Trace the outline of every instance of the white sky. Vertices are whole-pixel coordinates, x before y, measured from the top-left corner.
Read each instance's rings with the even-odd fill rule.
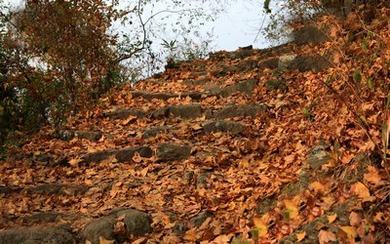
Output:
[[[206,23],[206,26],[202,29],[205,33],[213,29],[214,39],[213,37],[215,50],[227,50],[231,51],[237,49],[238,47],[252,45],[257,48],[265,48],[271,45],[261,34],[258,36],[259,29],[264,21],[267,22],[268,17],[263,15],[262,10],[262,1],[256,0],[232,0],[226,7],[224,12],[219,15],[215,22]],[[3,0],[7,3],[11,3],[12,6],[17,7],[23,6],[23,0]],[[164,2],[164,0],[162,0],[159,5]],[[254,40],[258,37],[256,41]]]

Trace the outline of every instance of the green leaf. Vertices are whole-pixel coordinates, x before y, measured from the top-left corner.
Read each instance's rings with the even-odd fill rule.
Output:
[[[354,81],[357,82],[361,82],[362,78],[361,72],[359,70],[355,70],[353,76]]]
[[[371,91],[374,90],[374,83],[372,79],[370,78],[368,78],[367,81],[367,85],[368,87]]]

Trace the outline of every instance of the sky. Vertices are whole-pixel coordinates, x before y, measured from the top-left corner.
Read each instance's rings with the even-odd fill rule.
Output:
[[[230,3],[224,6],[224,11],[218,15],[214,22],[207,22],[205,26],[200,31],[202,36],[213,29],[213,51],[224,50],[232,51],[240,47],[252,45],[256,48],[266,48],[276,43],[270,43],[259,31],[261,27],[265,25],[270,18],[262,12],[262,1],[258,0],[234,0],[228,1],[225,1]],[[23,6],[23,0],[3,0],[7,3],[9,3],[14,7],[19,7]],[[197,0],[200,8],[208,7],[203,3],[206,2]],[[170,1],[168,0],[159,0],[160,9],[164,7],[164,1]],[[166,33],[168,36],[172,33]],[[195,0],[190,0],[195,3]]]

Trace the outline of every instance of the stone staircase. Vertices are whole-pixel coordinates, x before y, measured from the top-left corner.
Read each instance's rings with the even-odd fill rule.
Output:
[[[1,208],[0,231],[0,243],[121,243],[130,240],[139,243],[154,243],[159,242],[176,243],[212,240],[218,236],[239,232],[240,223],[250,220],[253,216],[271,211],[274,207],[272,197],[284,192],[300,177],[299,173],[306,161],[309,150],[315,143],[323,122],[310,122],[301,111],[307,104],[307,91],[312,88],[296,82],[307,74],[315,75],[327,69],[331,63],[327,55],[313,55],[305,53],[304,46],[311,43],[300,40],[299,45],[292,43],[265,50],[239,50],[235,52],[220,52],[211,54],[209,59],[181,63],[178,68],[172,69],[140,82],[133,87],[129,85],[114,90],[100,101],[96,107],[70,118],[65,128],[57,131],[45,129],[30,138],[23,148],[6,161],[1,163],[1,172],[4,177],[0,182]],[[301,78],[293,75],[297,70],[301,72]],[[317,96],[321,96],[323,91],[319,89]],[[307,132],[314,127],[313,134]]]

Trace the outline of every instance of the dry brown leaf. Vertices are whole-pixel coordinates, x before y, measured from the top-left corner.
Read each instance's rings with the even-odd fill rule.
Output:
[[[337,214],[331,214],[333,215],[328,215],[327,218],[329,223],[333,223],[336,219],[337,218]]]
[[[309,189],[310,189],[317,193],[325,193],[326,189],[324,185],[317,181],[314,182],[313,182],[309,185]]]
[[[135,116],[130,115],[127,119],[122,122],[121,124],[124,125],[124,126],[129,124],[137,120],[137,117]]]
[[[364,201],[371,201],[372,199],[371,195],[370,194],[369,190],[364,184],[360,182],[357,182],[351,186],[351,191],[361,199]]]
[[[111,244],[115,243],[115,240],[106,240],[104,237],[100,236],[99,237],[99,244]]]
[[[341,226],[340,229],[344,231],[346,233],[349,240],[353,241],[357,235],[356,230],[354,227],[350,226]]]
[[[360,215],[359,214],[355,212],[351,212],[349,217],[350,223],[353,226],[358,226],[360,225],[362,220]]]
[[[329,231],[321,230],[319,233],[318,237],[319,241],[320,244],[325,244],[331,242],[338,240],[337,239],[335,234]]]
[[[80,158],[75,158],[73,159],[72,159],[68,161],[69,165],[73,166],[74,167],[78,167],[79,165],[82,161],[82,159]]]
[[[265,237],[263,236],[267,235],[268,231],[267,223],[269,216],[270,215],[266,214],[261,217],[254,217],[253,220],[255,227],[258,229],[259,237]]]
[[[297,241],[299,242],[303,240],[304,240],[304,239],[306,236],[306,232],[302,231],[304,232],[300,232],[296,234]]]
[[[368,172],[364,174],[364,178],[367,182],[372,184],[376,186],[380,184],[381,180],[382,180],[380,175],[379,174],[378,170],[373,166],[369,166],[371,165],[367,166],[367,170]]]

